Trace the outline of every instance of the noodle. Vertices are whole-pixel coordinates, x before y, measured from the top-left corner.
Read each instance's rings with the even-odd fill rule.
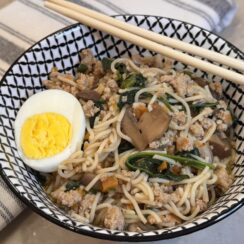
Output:
[[[89,72],[82,75],[86,81],[83,88],[87,93],[91,90],[96,94],[96,100],[79,99],[86,116],[86,131],[82,145],[64,161],[59,164],[57,171],[49,175],[44,189],[58,205],[65,207],[73,218],[83,223],[98,225],[109,229],[128,230],[132,224],[140,229],[146,229],[150,226],[156,228],[171,227],[194,218],[208,206],[214,203],[222,191],[221,178],[222,173],[231,183],[231,176],[227,175],[226,163],[230,158],[221,159],[212,152],[211,141],[213,136],[220,136],[220,140],[227,138],[225,131],[230,128],[230,123],[225,121],[229,114],[223,101],[217,100],[211,86],[200,87],[191,77],[172,68],[166,70],[161,63],[160,58],[149,60],[144,65],[136,64],[128,58],[118,58],[113,60],[109,71],[101,70],[102,64],[92,56],[83,62],[88,66]],[[59,78],[63,83],[62,89],[67,85],[79,90],[78,79],[69,79],[59,74]],[[210,150],[209,156],[204,154],[201,146]],[[129,116],[127,111],[131,112],[126,124],[124,118]],[[149,67],[157,62],[157,67]],[[95,80],[91,85],[88,79]]]

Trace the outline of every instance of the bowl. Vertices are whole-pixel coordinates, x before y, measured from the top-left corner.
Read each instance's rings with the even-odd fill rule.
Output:
[[[69,72],[73,73],[79,60],[79,51],[85,48],[90,48],[97,58],[109,57],[132,56],[130,54],[153,55],[152,52],[104,33],[79,24],[75,24],[46,37],[27,50],[9,69],[1,81],[0,93],[0,172],[3,178],[12,191],[27,205],[39,214],[55,224],[78,233],[102,239],[125,241],[152,241],[172,238],[193,232],[211,225],[223,219],[241,207],[244,201],[244,88],[235,84],[175,61],[174,65],[177,70],[188,69],[209,80],[220,80],[223,86],[224,94],[230,108],[236,117],[235,134],[237,155],[233,171],[235,178],[234,182],[230,189],[213,205],[206,211],[192,220],[175,227],[140,233],[121,231],[113,231],[82,223],[77,221],[53,204],[44,191],[35,172],[26,166],[18,155],[15,142],[13,126],[17,112],[25,100],[33,94],[43,90],[42,80],[46,79],[51,69],[54,65],[62,72]],[[138,15],[121,15],[115,17],[119,19],[152,31],[221,53],[239,59],[244,59],[244,54],[231,44],[222,38],[206,30],[188,23],[163,17]]]

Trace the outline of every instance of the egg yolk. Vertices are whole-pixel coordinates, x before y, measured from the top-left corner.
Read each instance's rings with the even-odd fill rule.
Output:
[[[49,112],[47,113],[37,114],[30,117],[25,121],[21,130],[21,146],[25,156],[31,159],[41,159],[53,156],[63,151],[67,147],[70,142],[72,134],[72,130],[70,122],[63,116],[56,113]]]

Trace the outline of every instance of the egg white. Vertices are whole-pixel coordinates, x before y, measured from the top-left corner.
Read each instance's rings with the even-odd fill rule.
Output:
[[[74,96],[67,92],[60,90],[55,89],[51,89],[33,95],[23,104],[18,113],[15,122],[15,135],[16,145],[20,156],[27,165],[32,168],[38,171],[43,172],[53,172],[57,170],[58,166],[61,162],[65,160],[73,153],[80,148],[83,140],[86,126],[84,113],[80,103]],[[37,114],[45,113],[48,112],[52,112],[57,113],[64,116],[70,123],[72,127],[72,135],[71,140],[68,146],[61,152],[53,156],[41,159],[30,159],[26,157],[22,149],[21,144],[21,130],[23,125],[27,118]]]

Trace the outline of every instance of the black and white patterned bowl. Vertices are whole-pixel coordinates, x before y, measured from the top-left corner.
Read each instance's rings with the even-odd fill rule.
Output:
[[[153,54],[144,49],[120,40],[109,35],[82,25],[76,24],[51,35],[36,44],[22,55],[11,67],[2,79],[0,89],[0,171],[4,180],[20,199],[38,213],[49,220],[63,227],[79,233],[103,239],[130,241],[145,241],[171,238],[190,233],[213,224],[226,217],[242,206],[244,202],[244,99],[244,88],[221,79],[224,89],[224,94],[232,111],[237,119],[235,130],[237,158],[234,169],[235,179],[231,188],[212,206],[205,212],[191,221],[175,227],[141,233],[113,231],[83,224],[72,218],[52,203],[45,193],[38,179],[33,171],[24,165],[18,154],[15,143],[13,126],[17,111],[26,99],[33,94],[43,90],[42,80],[47,78],[49,72],[54,65],[62,72],[73,72],[79,60],[79,51],[84,48],[91,48],[97,58],[127,56],[136,53],[143,55]],[[200,46],[243,60],[244,54],[225,40],[205,30],[190,24],[171,19],[153,16],[117,16],[115,17],[144,28]],[[180,70],[186,68],[192,70],[198,74],[211,80],[220,80],[219,78],[176,62],[174,67]]]

